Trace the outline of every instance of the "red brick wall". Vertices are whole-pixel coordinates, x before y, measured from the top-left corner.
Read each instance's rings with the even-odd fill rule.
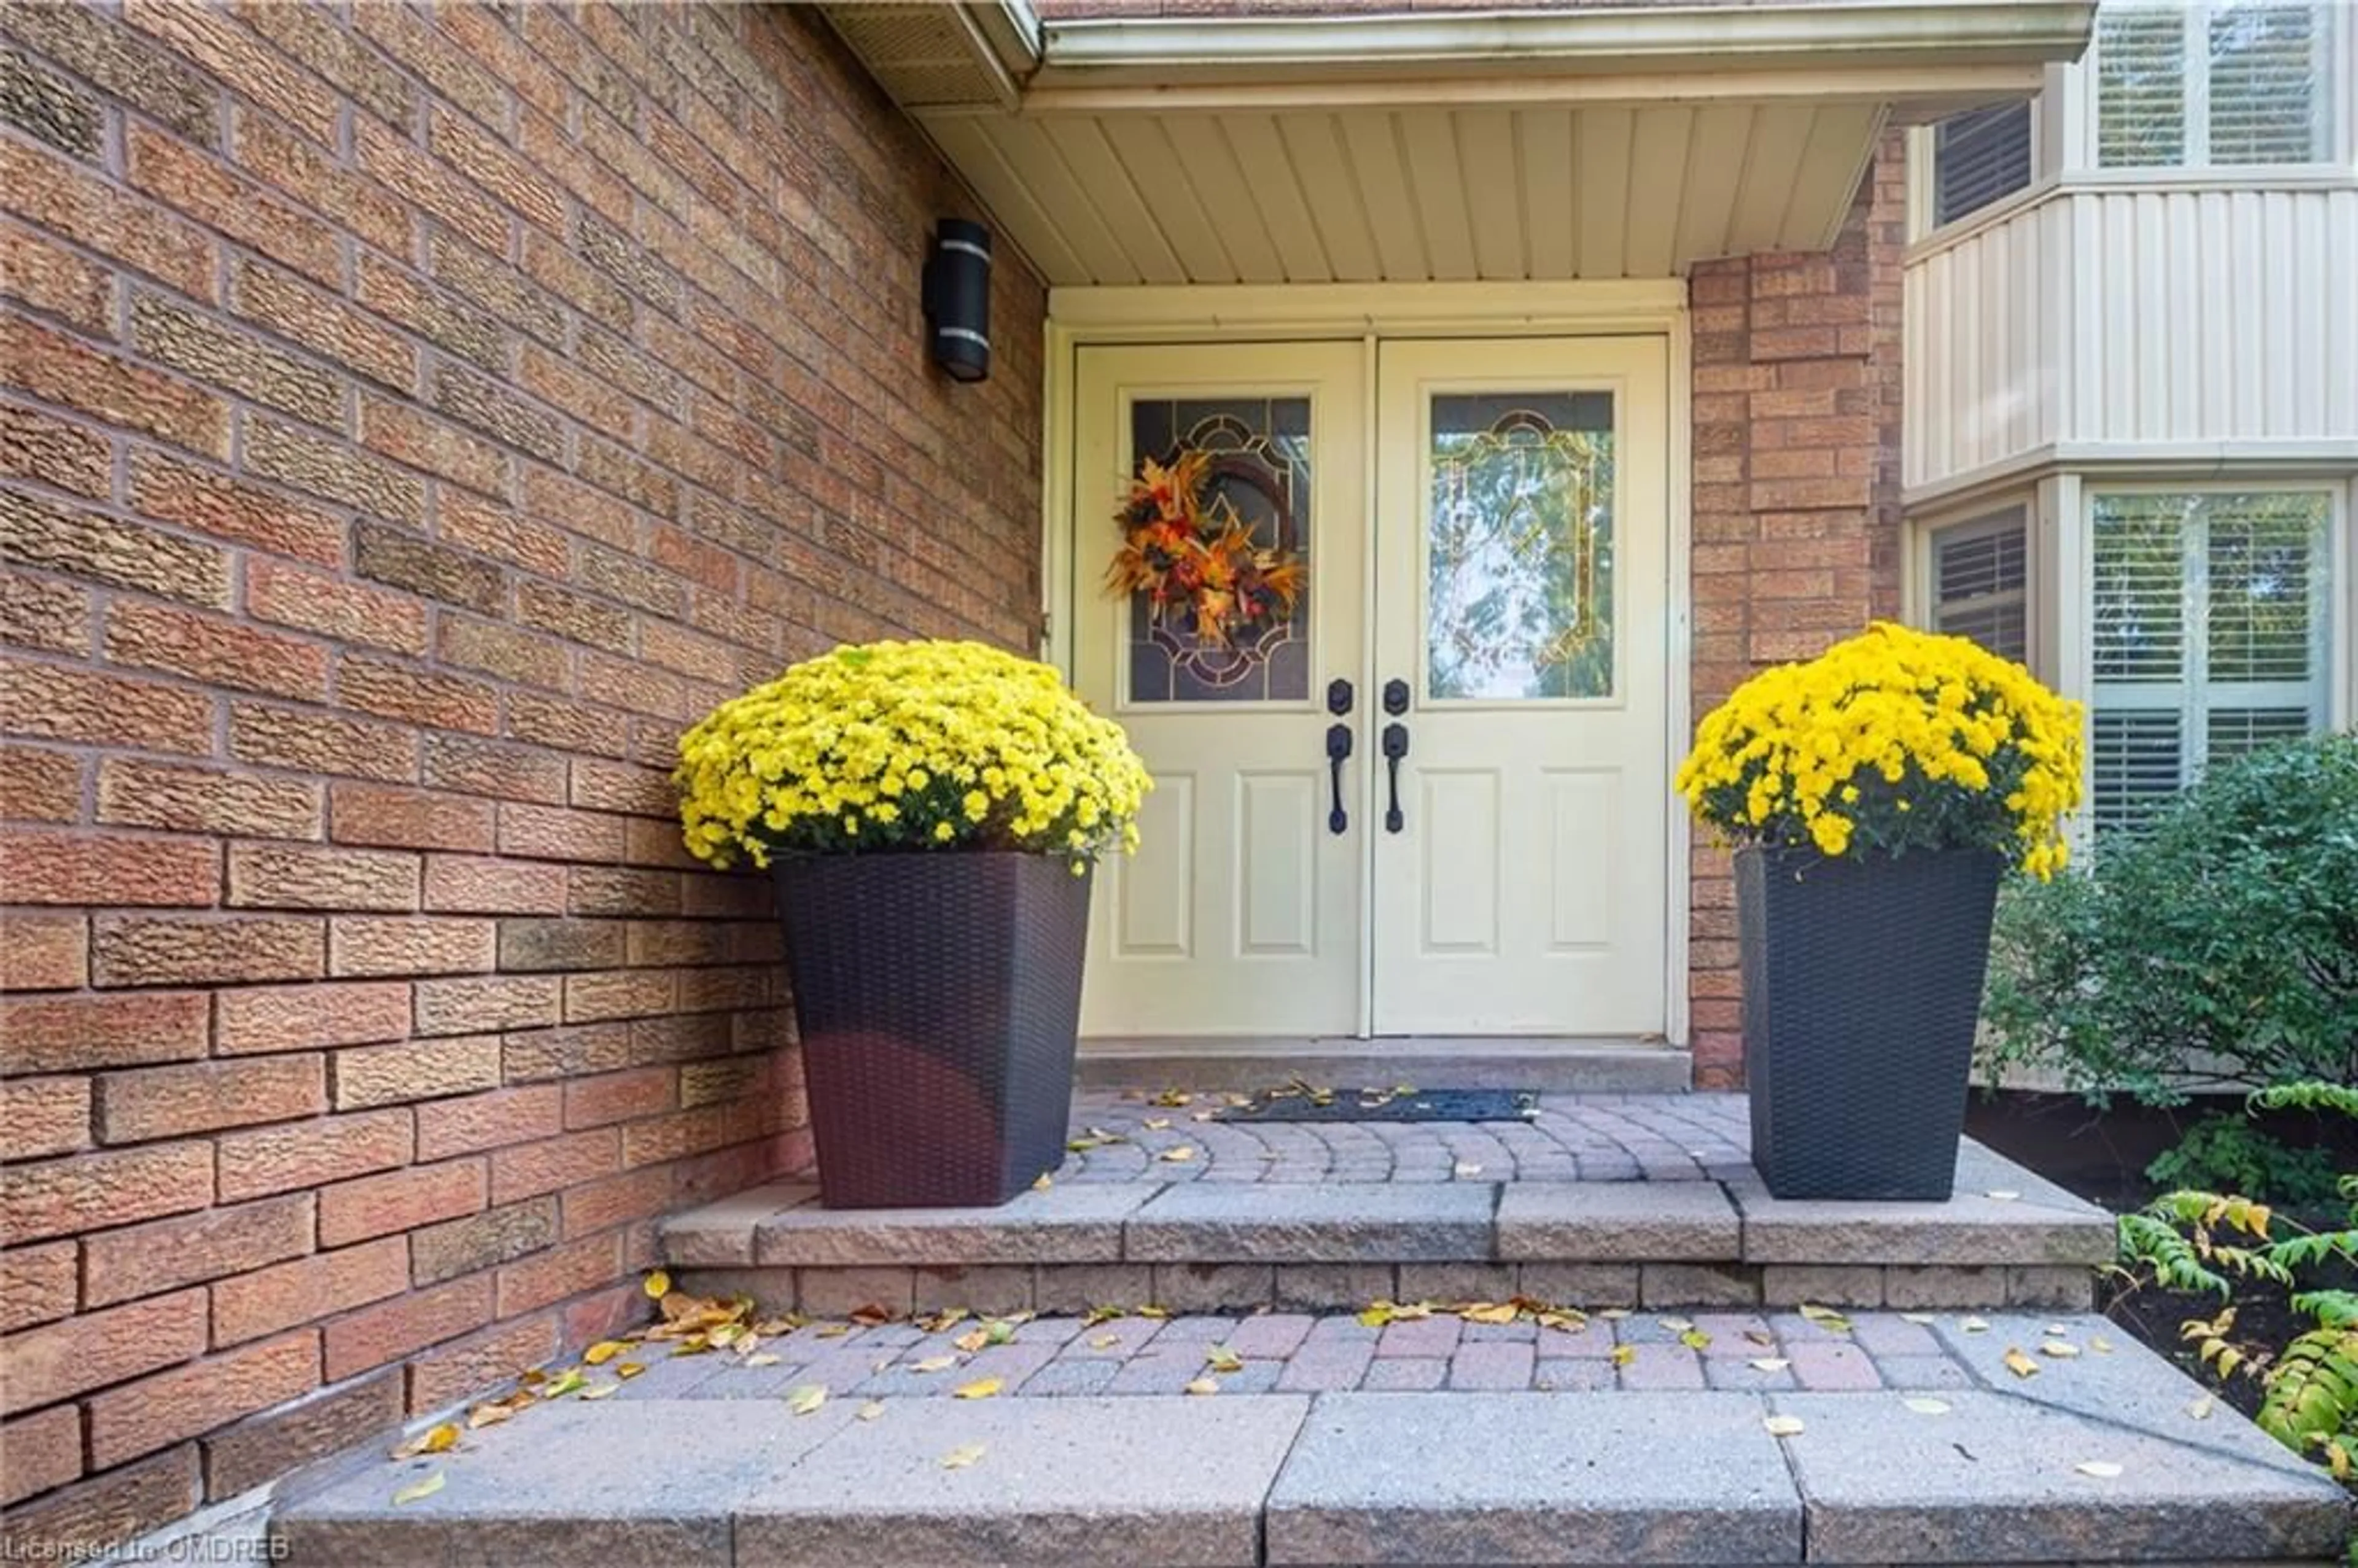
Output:
[[[665,773],[679,728],[731,691],[834,641],[903,631],[1027,643],[1035,625],[1041,286],[1011,256],[997,270],[992,381],[957,388],[924,363],[916,279],[931,221],[970,209],[923,145],[810,14],[791,7],[315,6],[243,0],[230,11],[130,0],[123,6],[0,6],[6,399],[0,406],[0,681],[5,1091],[0,1093],[0,1438],[10,1541],[116,1539],[542,1359],[633,1314],[656,1217],[805,1158],[765,887],[698,871],[680,854]]]
[[[1699,719],[1759,667],[1815,654],[1829,643],[1900,611],[1901,541],[1898,473],[1901,256],[1905,240],[1902,144],[1895,131],[1878,151],[1837,243],[1829,253],[1764,254],[1697,265],[1690,281],[1693,345],[1693,712]],[[1695,1080],[1701,1087],[1736,1087],[1742,1082],[1741,1002],[1732,876],[1725,853],[1699,839],[1693,857],[1690,990]]]

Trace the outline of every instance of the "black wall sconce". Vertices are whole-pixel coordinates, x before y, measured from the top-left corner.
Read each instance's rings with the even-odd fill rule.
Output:
[[[986,380],[990,368],[989,310],[991,235],[980,223],[947,218],[940,222],[923,272],[922,295],[932,359],[954,380],[969,383]]]

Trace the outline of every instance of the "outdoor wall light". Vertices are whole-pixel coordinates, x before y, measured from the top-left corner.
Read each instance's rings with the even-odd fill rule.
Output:
[[[923,272],[922,293],[932,359],[950,376],[960,383],[986,380],[990,370],[989,309],[991,235],[982,224],[964,220],[941,219]]]

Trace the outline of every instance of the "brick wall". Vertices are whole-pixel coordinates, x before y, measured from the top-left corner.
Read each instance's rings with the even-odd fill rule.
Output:
[[[935,160],[810,14],[789,7],[319,6],[243,0],[231,10],[129,1],[0,8],[5,399],[0,403],[0,678],[5,1087],[0,1087],[0,1438],[10,1541],[120,1538],[542,1359],[633,1314],[654,1217],[805,1157],[764,886],[699,871],[679,853],[665,773],[677,730],[719,697],[832,641],[903,631],[1025,643],[1035,619],[1041,287],[1011,257],[997,269],[993,380],[955,388],[923,362],[916,276],[931,221],[969,210]]]
[[[1895,131],[1879,148],[1837,243],[1829,253],[1764,254],[1697,265],[1690,281],[1693,339],[1693,712],[1699,719],[1758,668],[1813,654],[1874,620],[1899,614],[1902,541],[1898,480],[1901,256],[1905,241],[1902,142]],[[1699,840],[1693,856],[1690,985],[1695,1079],[1701,1087],[1736,1087],[1742,1081],[1741,1001],[1732,875],[1726,854]]]

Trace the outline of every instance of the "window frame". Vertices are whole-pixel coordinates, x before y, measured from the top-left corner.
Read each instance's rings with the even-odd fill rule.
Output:
[[[2213,14],[2223,7],[2219,0],[2135,0],[2125,5],[2106,0],[2092,30],[2088,50],[2076,67],[2078,155],[2072,178],[2126,183],[2201,179],[2261,182],[2348,173],[2352,167],[2353,98],[2358,96],[2358,78],[2349,56],[2358,39],[2358,14],[2326,0],[2309,0],[2316,46],[2317,90],[2321,97],[2309,159],[2279,163],[2221,163],[2211,160],[2209,38]],[[2185,153],[2169,163],[2108,165],[2101,161],[2103,10],[2175,10],[2184,16],[2180,69]]]
[[[2040,669],[2039,613],[2042,602],[2037,527],[2039,510],[2037,494],[2026,489],[1985,498],[1966,507],[1931,514],[1914,521],[1910,548],[1908,621],[1920,629],[1940,632],[1939,552],[1943,541],[1993,535],[2015,529],[2022,535],[2024,545],[2023,585],[2020,593],[2024,641],[2022,663],[2037,674]]]
[[[2092,840],[2095,827],[2094,724],[2101,706],[2099,687],[2130,683],[2100,682],[2096,676],[2093,605],[2098,503],[2108,495],[2312,494],[2325,501],[2316,557],[2323,574],[2312,576],[2310,614],[2319,622],[2311,647],[2318,665],[2309,680],[2315,691],[2310,733],[2339,730],[2352,723],[2353,616],[2358,614],[2358,585],[2352,582],[2353,547],[2350,536],[2355,481],[2331,477],[2293,477],[2277,472],[2186,479],[2088,474],[2081,477],[2073,513],[2078,534],[2079,597],[2064,608],[2064,633],[2073,649],[2077,689],[2066,692],[2084,703],[2087,715],[2081,838]],[[2180,695],[2178,708],[2114,702],[2113,711],[2177,711],[2180,719],[2180,788],[2190,783],[2186,757],[2208,759],[2205,691],[2215,683],[2188,673],[2176,684]],[[2196,613],[2186,622],[2186,644],[2194,661],[2207,662],[2207,605],[2194,597],[2208,579],[2208,540],[2198,573],[2181,562],[2180,591]]]

